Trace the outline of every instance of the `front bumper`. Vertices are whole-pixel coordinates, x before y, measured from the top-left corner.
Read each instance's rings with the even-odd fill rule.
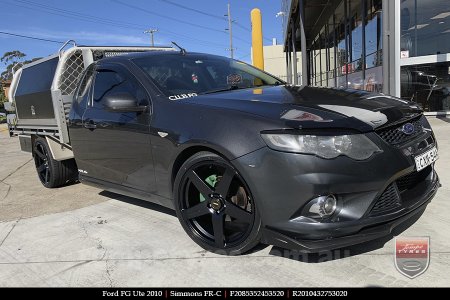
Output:
[[[356,226],[346,228],[346,230],[354,231],[356,233],[339,237],[317,240],[304,240],[296,238],[295,235],[291,235],[268,228],[264,228],[263,235],[263,243],[289,249],[298,250],[302,252],[312,253],[332,250],[366,242],[378,239],[390,235],[394,229],[414,218],[421,215],[425,211],[426,207],[436,193],[439,186],[438,179],[433,186],[431,186],[425,197],[420,199],[417,203],[417,207],[411,209],[403,215],[395,219],[386,222],[382,222],[376,225],[372,225],[374,220],[362,222]]]
[[[263,242],[287,248],[310,252],[317,252],[339,248],[372,240],[390,234],[394,228],[422,212],[434,196],[440,184],[433,165],[419,182],[401,192],[401,204],[393,209],[372,214],[374,205],[387,188],[405,175],[415,172],[414,156],[418,154],[412,152],[414,145],[431,136],[431,131],[417,140],[398,147],[391,146],[379,139],[375,133],[367,134],[384,152],[377,154],[365,161],[355,161],[346,157],[340,157],[328,160],[309,155],[279,152],[265,147],[233,161],[235,165],[243,176],[251,190],[261,217],[264,229]],[[331,219],[319,221],[301,215],[303,207],[313,198],[329,194],[337,195],[339,209]],[[419,151],[424,152],[434,145]]]

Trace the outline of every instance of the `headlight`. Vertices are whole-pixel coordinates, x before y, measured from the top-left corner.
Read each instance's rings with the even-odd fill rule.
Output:
[[[262,136],[268,146],[272,149],[287,152],[313,154],[323,158],[330,159],[335,158],[341,155],[344,155],[356,160],[362,160],[370,158],[374,153],[383,152],[368,138],[362,134],[349,135],[329,136],[303,135],[268,133],[263,133]]]

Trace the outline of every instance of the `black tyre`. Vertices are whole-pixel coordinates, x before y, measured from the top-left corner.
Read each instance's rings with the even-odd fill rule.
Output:
[[[40,138],[40,137],[35,140],[33,147],[33,156],[39,179],[44,186],[48,188],[54,188],[62,186],[66,184],[75,182],[77,180],[78,174],[77,168],[74,159],[59,161],[54,160],[51,154],[50,149],[45,138]]]
[[[258,244],[261,237],[261,220],[249,188],[235,168],[225,159],[215,154],[208,152],[199,152],[188,159],[181,167],[176,177],[174,187],[174,197],[176,212],[181,224],[186,232],[198,245],[207,250],[218,254],[235,255],[243,254]]]

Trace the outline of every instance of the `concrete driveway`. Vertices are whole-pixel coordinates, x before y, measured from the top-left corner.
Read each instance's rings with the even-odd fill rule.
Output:
[[[394,266],[393,245],[392,239],[374,242],[320,256],[314,255],[299,256],[294,253],[269,246],[261,246],[249,254],[237,257],[226,257],[206,252],[189,239],[172,212],[156,205],[110,193],[79,184],[52,190],[43,188],[38,180],[30,154],[20,152],[18,138],[9,138],[3,124],[0,130],[0,286],[184,286],[188,287],[203,286],[254,286],[258,287],[281,286],[450,286],[450,169],[450,119],[432,119],[431,122],[438,138],[440,158],[437,167],[443,186],[420,219],[400,234],[404,236],[431,236],[431,261],[428,271],[412,281],[399,273]]]

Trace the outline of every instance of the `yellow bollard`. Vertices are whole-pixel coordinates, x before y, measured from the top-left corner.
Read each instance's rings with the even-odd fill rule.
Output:
[[[264,63],[263,44],[262,23],[261,10],[256,8],[251,11],[252,36],[252,51],[253,65],[259,69],[264,70]]]

